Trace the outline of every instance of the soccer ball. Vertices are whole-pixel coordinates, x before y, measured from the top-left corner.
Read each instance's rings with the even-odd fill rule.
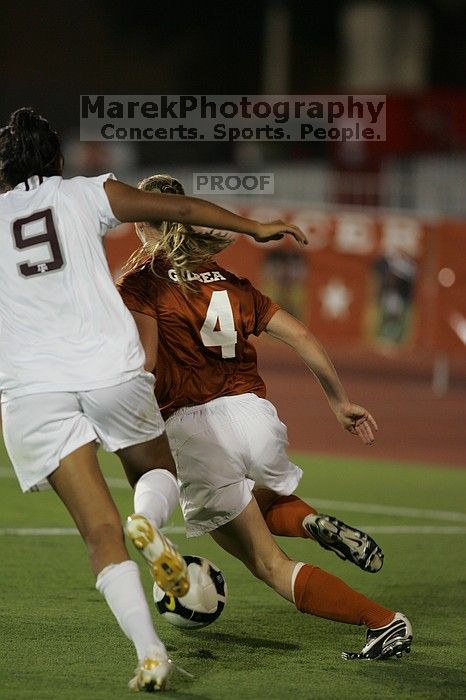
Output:
[[[207,559],[197,556],[185,555],[190,585],[190,589],[185,596],[177,598],[165,593],[155,582],[153,589],[154,600],[158,610],[165,620],[176,627],[186,629],[192,629],[204,627],[215,621],[223,611],[227,597],[227,584],[221,571]]]

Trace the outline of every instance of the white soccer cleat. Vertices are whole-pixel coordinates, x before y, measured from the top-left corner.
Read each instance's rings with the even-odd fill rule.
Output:
[[[129,681],[128,685],[129,689],[135,691],[154,692],[167,689],[168,681],[172,671],[172,662],[167,656],[165,652],[158,651],[151,654],[140,662],[135,671],[135,676]]]
[[[181,597],[187,594],[189,590],[189,581],[186,562],[169,539],[156,528],[152,524],[144,515],[134,514],[128,517],[125,529],[127,535],[149,564],[150,571],[157,585],[165,592],[174,597]]]
[[[378,628],[368,629],[366,633],[366,643],[361,652],[342,652],[342,658],[346,660],[377,660],[387,659],[391,657],[401,658],[403,653],[409,653],[413,637],[412,628],[410,622],[406,616],[400,612],[396,612],[392,621],[383,627]]]

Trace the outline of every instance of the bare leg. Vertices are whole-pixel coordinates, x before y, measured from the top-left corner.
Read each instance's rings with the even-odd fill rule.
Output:
[[[154,469],[167,469],[176,479],[176,469],[166,433],[164,431],[160,436],[147,442],[127,447],[116,452],[122,463],[130,485],[134,487],[139,478],[145,473]]]
[[[119,514],[111,496],[98,464],[94,443],[88,443],[61,460],[59,468],[48,478],[50,483],[70,513],[87,547],[93,571],[96,575],[107,566],[128,560],[129,556],[124,543],[122,527]]]
[[[254,496],[251,501],[241,514],[232,521],[210,533],[214,540],[225,550],[243,562],[252,573],[289,601],[294,601],[291,586],[292,574],[297,562],[290,560],[278,546],[271,535],[266,525]]]
[[[97,576],[96,587],[104,597],[122,630],[133,643],[140,663],[137,674],[131,682],[132,689],[146,689],[163,688],[171,670],[165,648],[154,629],[150,611],[141,584],[138,567],[129,557],[124,542],[120,517],[99,467],[94,444],[88,443],[61,460],[59,467],[49,478],[50,483],[67,508],[75,522],[87,547],[93,571]]]
[[[377,604],[348,586],[340,579],[312,565],[291,561],[276,544],[263,519],[254,497],[243,512],[232,521],[212,532],[211,535],[221,547],[243,562],[257,578],[261,579],[286,599],[295,603],[298,610],[321,617],[352,624],[364,624],[372,628],[384,626],[393,620],[394,612]]]

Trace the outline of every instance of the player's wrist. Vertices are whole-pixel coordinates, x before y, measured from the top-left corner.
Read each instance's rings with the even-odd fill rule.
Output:
[[[264,233],[264,226],[261,222],[253,220],[250,220],[250,225],[251,223],[250,229],[247,235],[249,235],[256,240],[260,240]]]
[[[351,404],[347,397],[337,396],[328,397],[328,399],[331,407],[335,414],[339,415],[343,415],[349,411]]]

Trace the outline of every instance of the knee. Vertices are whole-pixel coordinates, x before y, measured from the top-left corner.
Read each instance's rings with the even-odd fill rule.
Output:
[[[89,527],[83,534],[84,541],[90,551],[96,551],[103,547],[107,547],[109,543],[122,542],[123,540],[123,529],[120,521],[116,519],[112,520],[107,520],[96,523]]]
[[[279,573],[284,564],[288,559],[280,552],[277,553],[266,559],[259,557],[252,559],[249,564],[248,567],[255,577],[272,586],[276,580]]]

